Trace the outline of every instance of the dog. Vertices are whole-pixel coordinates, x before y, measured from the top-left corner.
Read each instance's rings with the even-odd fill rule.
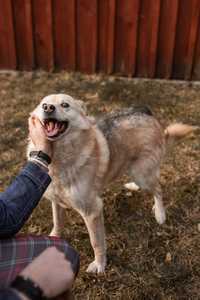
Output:
[[[32,113],[39,118],[43,126],[48,140],[53,141],[53,158],[49,170],[52,181],[44,196],[52,201],[53,223],[52,236],[60,236],[63,225],[63,213],[65,207],[71,207],[78,211],[84,220],[89,233],[90,241],[94,251],[94,260],[88,267],[87,272],[104,272],[106,265],[106,245],[104,228],[103,205],[101,198],[102,191],[105,186],[123,174],[128,173],[132,180],[124,186],[131,190],[141,189],[149,191],[153,194],[154,202],[153,208],[156,220],[159,224],[163,224],[166,219],[165,209],[162,200],[162,193],[159,181],[161,163],[166,151],[167,144],[179,139],[194,131],[197,127],[180,124],[171,125],[164,130],[148,108],[140,108],[134,107],[106,115],[97,121],[87,115],[86,108],[83,102],[64,94],[56,94],[44,97],[41,102]],[[28,154],[35,148],[30,140],[28,147]]]

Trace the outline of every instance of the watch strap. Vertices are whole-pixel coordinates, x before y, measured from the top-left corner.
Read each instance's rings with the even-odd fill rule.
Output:
[[[30,157],[34,157],[39,158],[43,160],[49,164],[51,163],[51,159],[48,154],[47,154],[42,151],[31,151],[29,154]]]
[[[11,287],[22,293],[26,296],[32,300],[47,300],[48,298],[44,296],[44,294],[41,288],[29,278],[24,278],[24,277],[20,275],[19,274],[11,284]]]

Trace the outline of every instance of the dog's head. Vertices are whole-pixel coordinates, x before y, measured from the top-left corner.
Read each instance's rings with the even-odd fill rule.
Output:
[[[71,96],[63,94],[55,94],[44,97],[41,102],[32,113],[33,115],[37,116],[43,125],[48,139],[51,140],[56,140],[70,133],[75,131],[86,130],[90,128],[90,123],[86,115],[86,109],[83,101],[73,99]]]

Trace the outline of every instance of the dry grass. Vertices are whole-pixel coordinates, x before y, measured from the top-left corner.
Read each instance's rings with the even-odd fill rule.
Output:
[[[165,203],[167,207],[167,223],[161,227],[157,225],[151,212],[152,202],[151,195],[142,193],[132,193],[125,191],[120,181],[104,192],[103,196],[105,204],[105,223],[107,234],[108,256],[108,267],[105,276],[88,275],[84,272],[92,257],[92,253],[86,229],[80,216],[75,212],[70,210],[66,211],[66,224],[64,236],[80,253],[81,259],[81,269],[74,290],[77,299],[161,299],[165,300],[188,299],[200,299],[200,247],[198,227],[200,212],[199,205],[200,185],[199,156],[200,150],[199,135],[186,140],[176,147],[174,151],[169,154],[163,167],[161,182],[163,186]],[[27,73],[0,74],[0,99],[1,103],[0,120],[1,129],[0,144],[1,166],[0,183],[3,190],[24,164],[27,132],[27,118],[29,113],[43,96],[53,93],[64,92],[85,100],[91,113],[98,114],[134,104],[148,104],[161,121],[164,126],[171,121],[180,121],[200,125],[200,84],[192,83],[123,79],[99,76],[84,76],[79,74],[34,72],[36,73]],[[50,230],[52,225],[50,204],[47,200],[43,199],[22,231],[46,235]]]

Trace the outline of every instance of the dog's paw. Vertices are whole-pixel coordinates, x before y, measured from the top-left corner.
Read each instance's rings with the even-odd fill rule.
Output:
[[[91,273],[104,273],[105,271],[105,269],[106,263],[99,263],[95,261],[91,262],[93,263],[90,263],[86,271],[86,272]]]
[[[164,208],[160,208],[154,205],[152,209],[154,211],[155,217],[156,220],[158,224],[163,225],[161,224],[165,223],[166,219],[166,215],[165,210]]]
[[[125,185],[123,186],[129,190],[134,191],[138,191],[139,190],[139,186],[137,186],[134,182],[130,182],[130,183],[123,184]]]
[[[61,237],[61,232],[56,230],[53,228],[49,235],[49,236],[53,236],[52,237],[54,236],[55,237]]]

